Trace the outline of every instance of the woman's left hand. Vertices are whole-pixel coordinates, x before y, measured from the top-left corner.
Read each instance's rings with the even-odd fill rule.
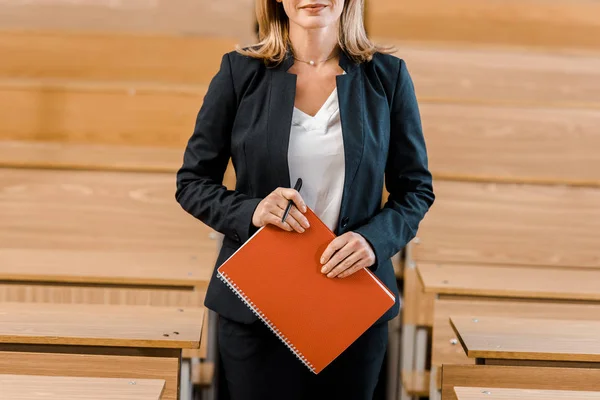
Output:
[[[324,252],[320,260],[323,265],[321,272],[331,278],[337,277],[342,278],[348,277],[361,269],[369,267],[375,264],[376,260],[375,254],[371,246],[363,236],[354,232],[347,232],[336,238],[330,243]]]

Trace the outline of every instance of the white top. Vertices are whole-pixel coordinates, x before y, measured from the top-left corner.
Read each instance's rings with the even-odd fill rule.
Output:
[[[345,160],[337,87],[325,102],[317,114],[313,117],[294,107],[288,154],[288,161],[291,185],[294,185],[298,177],[302,178],[303,184],[300,193],[306,203],[333,232],[337,226],[340,212],[345,175]]]

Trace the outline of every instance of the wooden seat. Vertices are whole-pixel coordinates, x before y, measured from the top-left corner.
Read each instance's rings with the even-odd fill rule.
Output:
[[[402,384],[404,389],[409,396],[423,397],[427,397],[429,393],[430,375],[428,371],[410,371],[406,370],[401,373]]]
[[[57,377],[22,375],[0,375],[0,387],[6,399],[19,400],[85,400],[89,399],[108,400],[160,400],[165,384],[165,380],[133,379],[104,378],[70,377]]]
[[[570,362],[597,363],[596,368],[600,367],[600,321],[569,319],[558,320],[554,319],[495,317],[473,315],[471,316],[451,316],[450,322],[459,339],[468,357],[481,360],[485,363],[492,363],[502,365],[513,365],[512,361],[525,360],[534,362],[541,361],[555,362],[556,366],[564,365],[568,366]]]
[[[493,184],[438,181],[436,185],[437,204],[430,211],[421,224],[412,254],[415,262],[436,262],[511,265],[524,265],[550,267],[600,268],[597,233],[600,229],[600,190],[592,188],[506,184]]]
[[[398,38],[409,41],[453,42],[462,45],[469,43],[473,44],[504,45],[539,47],[545,50],[549,48],[584,48],[596,51],[600,45],[600,24],[595,16],[600,15],[600,5],[587,1],[564,1],[540,2],[533,0],[511,0],[499,2],[482,2],[475,0],[459,0],[449,4],[442,0],[428,0],[420,2],[400,3],[390,0],[376,0],[368,2],[367,25],[372,36]]]
[[[161,34],[131,34],[107,31],[103,33],[64,31],[57,30],[47,31],[39,30],[0,30],[0,51],[3,61],[0,67],[0,77],[13,78],[87,80],[104,82],[123,81],[131,81],[131,88],[136,88],[136,83],[207,84],[218,71],[223,54],[233,51],[238,40],[213,36],[186,36]]]
[[[0,81],[0,107],[11,110],[0,122],[0,140],[47,141],[109,145],[172,147],[182,149],[192,132],[196,116],[203,100],[207,86],[174,85],[126,82],[113,82],[109,83],[65,80],[22,80],[11,79]]]
[[[600,398],[600,392],[569,391],[551,390],[517,389],[483,388],[465,387],[454,387],[457,400],[594,400]]]
[[[204,312],[203,308],[154,307],[66,304],[0,303],[0,370],[7,374],[61,376],[144,379],[163,379],[166,383],[163,399],[172,400],[177,399],[181,348],[198,348],[200,343]]]
[[[203,361],[203,362],[192,364],[192,373],[191,380],[194,385],[205,386],[211,386],[213,382],[215,366],[213,362]]]

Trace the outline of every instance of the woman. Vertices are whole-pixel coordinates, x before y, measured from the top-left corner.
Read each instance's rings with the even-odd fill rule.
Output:
[[[399,297],[390,258],[413,238],[420,222],[434,201],[434,197],[419,113],[412,82],[404,62],[373,45],[366,36],[363,24],[363,0],[257,0],[257,12],[261,42],[254,46],[224,55],[220,69],[210,85],[185,152],[183,165],[178,173],[176,198],[186,211],[224,235],[223,245],[217,261],[218,266],[230,256],[261,226],[272,224],[289,231],[303,232],[310,228],[303,214],[308,204],[337,235],[322,255],[322,273],[332,279],[342,279],[363,268],[370,268]],[[383,361],[387,340],[387,321],[398,314],[398,303],[320,374],[313,375],[294,356],[213,273],[204,304],[219,314],[219,348],[224,375],[232,399],[371,399]],[[221,183],[230,157],[236,170],[236,189],[228,191]],[[283,224],[281,219],[289,198],[296,204]],[[302,195],[288,187],[299,177],[303,179]],[[384,181],[390,196],[384,207],[380,208]]]

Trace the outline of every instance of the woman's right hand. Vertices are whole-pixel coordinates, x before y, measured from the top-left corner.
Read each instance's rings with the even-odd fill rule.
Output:
[[[308,220],[303,214],[307,211],[306,205],[298,191],[288,188],[277,188],[261,201],[258,205],[252,217],[252,224],[256,227],[261,227],[270,224],[277,226],[287,231],[294,230],[301,233],[310,227]],[[285,222],[282,222],[283,215],[288,204],[288,200],[292,200],[294,204],[289,212]]]

